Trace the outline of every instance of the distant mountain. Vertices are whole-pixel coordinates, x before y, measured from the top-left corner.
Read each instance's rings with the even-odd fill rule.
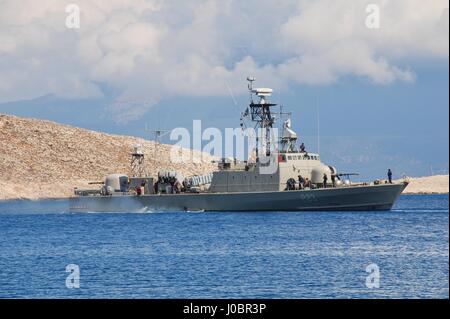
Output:
[[[113,122],[105,119],[104,110],[112,101],[112,98],[84,99],[64,99],[56,97],[52,95],[46,95],[34,99],[17,101],[0,104],[0,113],[53,121],[60,123],[72,125],[79,127],[98,130],[108,132],[112,132],[116,131],[117,127],[115,127]]]

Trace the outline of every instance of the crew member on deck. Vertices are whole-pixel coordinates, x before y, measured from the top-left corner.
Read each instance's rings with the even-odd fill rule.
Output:
[[[323,175],[323,187],[326,188],[327,188],[327,182],[328,178],[325,172]]]
[[[306,187],[310,188],[311,187],[311,183],[309,179],[307,178],[305,178],[305,182],[304,186],[306,189]]]
[[[336,180],[336,174],[334,173],[332,173],[331,176],[332,187],[334,188],[336,186],[336,182],[335,184],[336,181],[335,178]]]
[[[306,148],[303,142],[302,142],[300,146],[300,151],[301,153],[305,153],[306,152]]]
[[[388,169],[388,170],[387,174],[389,183],[392,184],[392,173],[391,169]]]
[[[302,175],[300,175],[298,176],[299,184],[299,189],[302,190],[305,186],[305,180]]]

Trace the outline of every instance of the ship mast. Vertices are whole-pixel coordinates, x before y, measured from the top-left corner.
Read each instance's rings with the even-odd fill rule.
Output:
[[[259,145],[260,139],[259,132],[261,132],[262,146],[265,151],[266,156],[270,156],[271,138],[271,132],[276,119],[271,108],[277,106],[277,104],[268,102],[268,97],[270,97],[273,91],[271,88],[253,88],[254,77],[247,77],[248,87],[250,94],[250,102],[245,114],[251,116],[251,121],[255,122],[255,130],[257,131],[256,140],[256,160],[259,161]],[[258,97],[258,101],[254,101],[254,96]]]

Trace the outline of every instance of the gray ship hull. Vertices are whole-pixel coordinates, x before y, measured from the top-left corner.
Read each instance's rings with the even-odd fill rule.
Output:
[[[70,198],[70,212],[127,212],[150,211],[331,211],[347,211],[356,210],[361,211],[390,210],[395,201],[407,185],[407,182],[397,184],[389,184],[320,189],[270,192],[208,193],[156,194],[139,196],[127,195],[99,196],[83,196]]]

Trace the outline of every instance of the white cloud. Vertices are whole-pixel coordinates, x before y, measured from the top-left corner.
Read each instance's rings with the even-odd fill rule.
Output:
[[[162,99],[174,95],[214,96],[229,94],[228,87],[237,94],[245,91],[243,80],[249,73],[264,79],[264,84],[280,89],[290,81],[309,84],[330,84],[349,74],[368,79],[377,84],[387,84],[397,81],[415,81],[414,65],[404,65],[406,59],[411,64],[414,59],[448,59],[449,14],[447,0],[422,1],[418,0],[349,0],[249,1],[203,1],[199,0],[179,1],[148,0],[75,0],[71,1],[51,0],[2,0],[0,4],[0,102],[33,97],[50,93],[65,97],[90,97],[102,94],[95,83],[104,82],[120,91],[119,103],[111,108],[129,120],[139,116],[136,103],[125,103],[126,99],[147,101],[139,108],[144,111]],[[78,4],[81,10],[81,26],[79,30],[65,28],[65,6],[71,2]],[[365,8],[370,2],[380,5],[380,29],[368,29],[365,24],[367,14]]]

